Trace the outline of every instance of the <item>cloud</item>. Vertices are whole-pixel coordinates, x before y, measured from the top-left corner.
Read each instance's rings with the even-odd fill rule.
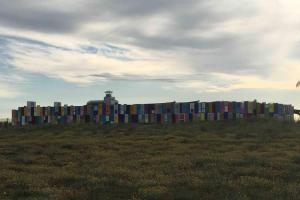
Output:
[[[75,83],[80,84],[86,84],[99,81],[126,82],[142,83],[149,82],[169,84],[173,88],[178,84],[183,85],[192,81],[213,87],[226,87],[235,83],[238,80],[221,79],[213,74],[205,73],[192,73],[185,69],[180,69],[180,67],[174,71],[176,64],[162,61],[149,60],[134,54],[135,52],[126,48],[105,44],[101,47],[89,46],[79,46],[78,49],[71,49],[67,47],[60,47],[48,44],[42,42],[12,37],[8,37],[6,45],[6,50],[11,56],[9,63],[16,70],[21,70],[24,72],[37,73]]]
[[[16,89],[11,87],[8,85],[1,83],[0,84],[0,99],[5,99],[14,98],[21,95],[21,93],[17,91],[16,90]]]
[[[0,0],[0,24],[1,28],[0,45],[1,67],[17,69],[24,72],[37,73],[62,79],[69,82],[81,84],[86,84],[101,80],[148,82],[159,82],[179,87],[196,88],[209,87],[226,90],[236,88],[251,87],[273,87],[288,88],[297,79],[295,74],[299,73],[298,58],[290,58],[291,52],[300,39],[299,34],[298,12],[299,4],[295,0],[262,1],[256,0],[252,1],[218,0],[207,1],[189,0],[185,1],[177,0],[166,1],[162,0],[145,1],[135,0],[124,1],[118,0],[72,0],[64,0],[64,7],[59,0],[46,1],[31,0],[9,1]]]
[[[12,75],[3,73],[5,74],[3,74],[0,75],[0,99],[16,98],[17,97],[21,95],[23,93],[19,90],[18,86],[21,84],[25,84],[27,81],[26,79],[19,75],[15,74]]]
[[[118,47],[114,45],[108,44],[103,44],[102,47],[97,47],[90,45],[85,45],[81,46],[81,52],[88,54],[98,54],[104,56],[108,58],[116,59],[124,61],[131,61],[139,59],[140,58],[134,58],[129,56],[130,52],[130,50],[126,48]]]
[[[116,46],[105,44],[101,47],[88,47],[93,48],[92,52],[81,46],[75,49],[70,50],[70,48],[62,47],[58,47],[37,42],[23,42],[27,40],[11,40],[11,37],[6,45],[6,51],[10,53],[11,58],[9,61],[10,65],[20,70],[36,73],[40,73],[49,76],[57,77],[71,82],[82,83],[91,81],[87,75],[91,74],[104,73],[122,74],[126,73],[135,74],[146,74],[150,72],[153,74],[161,74],[163,71],[172,69],[167,63],[164,67],[164,62],[155,63],[155,61],[150,62],[141,57],[137,57],[134,52]],[[78,78],[78,74],[85,77]],[[123,65],[127,65],[124,69]]]
[[[0,15],[0,24],[11,27],[22,29],[32,30],[44,32],[49,33],[65,32],[69,32],[73,31],[77,29],[77,22],[79,22],[80,16],[75,14],[74,12],[70,12],[66,9],[68,5],[67,1],[62,7],[61,2],[55,1],[47,2],[43,2],[34,0],[30,0],[10,1],[1,0]]]
[[[204,73],[200,74],[172,75],[173,76],[163,75],[157,75],[153,76],[149,75],[140,75],[128,74],[116,75],[108,73],[103,73],[101,74],[93,74],[89,75],[89,77],[102,80],[109,81],[131,82],[136,83],[143,82],[162,83],[171,84],[169,85],[176,84],[173,86],[180,85],[183,87],[187,87],[188,84],[193,82],[205,86],[205,90],[206,90],[208,85],[211,87],[220,88],[227,88],[240,82],[236,79],[232,78],[233,79],[227,78],[222,78],[216,74],[208,74]]]

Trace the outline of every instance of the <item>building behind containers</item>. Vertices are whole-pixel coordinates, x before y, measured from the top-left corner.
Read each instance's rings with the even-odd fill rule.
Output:
[[[36,102],[32,101],[27,101],[27,106],[28,108],[32,108],[36,107]]]

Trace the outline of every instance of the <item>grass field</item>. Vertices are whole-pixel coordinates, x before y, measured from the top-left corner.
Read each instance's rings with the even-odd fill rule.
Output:
[[[211,122],[171,125],[126,125],[101,127],[96,125],[87,125],[53,126],[36,128],[6,129],[0,130],[0,199],[170,199],[300,199],[300,124],[268,121],[236,122]]]

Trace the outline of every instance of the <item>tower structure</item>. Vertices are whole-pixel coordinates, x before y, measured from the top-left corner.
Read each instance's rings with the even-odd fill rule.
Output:
[[[118,104],[118,102],[115,98],[115,97],[112,96],[113,92],[109,90],[110,91],[106,91],[105,94],[106,94],[104,98],[104,102],[107,104],[113,105]]]

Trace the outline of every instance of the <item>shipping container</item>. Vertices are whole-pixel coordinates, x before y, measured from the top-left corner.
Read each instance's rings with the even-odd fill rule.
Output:
[[[119,123],[124,124],[125,122],[125,114],[119,114]],[[124,113],[124,112],[123,111],[123,113]]]
[[[144,115],[145,119],[145,123],[148,124],[149,122],[149,114],[146,114]]]

